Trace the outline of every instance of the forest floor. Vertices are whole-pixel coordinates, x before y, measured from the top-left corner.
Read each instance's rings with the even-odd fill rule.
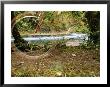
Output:
[[[26,58],[28,56],[23,56],[23,55],[19,53],[21,52],[15,49],[11,54],[11,65],[12,65],[11,69],[11,73],[12,77],[99,77],[100,75],[100,53],[99,49],[89,49],[81,48],[80,46],[74,47],[68,46],[70,47],[63,48],[59,48],[59,47],[55,49],[51,50],[51,55],[49,55],[45,57],[36,59],[32,59]],[[40,50],[36,50],[31,52],[26,52],[27,55],[36,55],[36,56],[41,54],[45,52],[41,49]]]

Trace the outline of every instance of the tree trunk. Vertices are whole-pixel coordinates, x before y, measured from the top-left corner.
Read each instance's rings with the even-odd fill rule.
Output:
[[[43,24],[44,17],[43,13],[44,14],[43,12],[39,12],[37,13],[39,22],[37,24],[35,33],[39,32],[41,28],[42,22]]]
[[[100,13],[98,10],[97,12],[93,11],[87,11],[85,15],[85,16],[87,19],[88,24],[90,33],[88,34],[90,34],[89,39],[89,41],[95,44],[99,44],[100,40]]]
[[[28,47],[28,42],[26,41],[21,37],[19,32],[16,26],[16,23],[15,25],[12,29],[12,34],[14,38],[14,43],[17,48],[22,51],[25,51],[30,49],[29,45]],[[11,20],[13,20],[15,18],[14,13],[12,10],[11,15]],[[12,25],[13,27],[13,24],[17,21],[13,21]]]

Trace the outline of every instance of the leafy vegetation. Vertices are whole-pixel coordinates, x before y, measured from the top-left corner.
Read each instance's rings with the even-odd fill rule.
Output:
[[[89,28],[89,33],[90,31],[89,36],[90,34],[89,38],[89,41],[95,45],[99,44],[97,45],[99,45],[100,41],[100,12],[99,11],[97,12],[88,11],[90,12],[86,12],[85,16],[87,19],[88,26]]]
[[[14,44],[12,41],[12,68],[11,73],[12,71],[12,76],[17,77],[33,77],[38,76],[36,77],[43,76],[48,76],[53,77],[51,76],[62,77],[80,77],[78,76],[85,77],[91,77],[100,76],[100,12],[98,11],[25,11],[12,11],[11,15],[12,25],[12,35],[14,38]],[[70,39],[65,38],[60,40],[45,40],[27,41],[22,38],[27,37],[35,38],[33,37],[59,36],[70,35],[74,33],[82,34],[87,34],[89,39],[85,40],[81,40],[81,44],[79,38],[78,40],[70,38]],[[39,56],[43,54],[48,56]]]
[[[70,12],[62,11],[63,12],[51,11],[50,12],[48,11],[46,12],[40,12],[43,13],[43,23],[42,23],[40,32],[57,32],[66,31],[70,28],[72,28],[71,32],[73,32],[75,30],[83,28],[82,31],[80,30],[81,33],[83,31],[84,33],[83,29],[87,29],[84,31],[88,31],[87,27],[85,26],[83,20],[85,13],[86,12],[68,11]],[[38,22],[38,18],[32,17],[29,18],[29,17],[21,19],[17,24],[16,23],[18,29],[22,34],[22,32],[24,33],[26,32],[31,33],[32,30],[34,34],[35,30],[34,30],[36,27]],[[16,16],[24,12],[14,12],[14,16]],[[38,15],[35,16],[38,17]],[[76,27],[77,29],[74,28]]]

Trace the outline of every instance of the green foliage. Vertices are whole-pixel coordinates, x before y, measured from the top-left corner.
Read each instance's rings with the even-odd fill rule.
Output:
[[[57,32],[68,31],[68,30],[70,27],[74,27],[70,30],[73,32],[80,32],[87,33],[88,31],[86,30],[89,30],[85,27],[88,26],[84,24],[83,20],[85,19],[84,14],[85,16],[85,12],[83,11],[67,11],[69,12],[65,11],[60,12],[56,11],[45,11],[43,15],[44,15],[44,17],[40,32],[46,33],[53,32]],[[27,17],[29,18],[24,18],[17,23],[16,25],[19,31],[19,32],[23,33],[27,32],[30,33],[34,33],[38,22],[40,21],[36,19],[38,18],[31,18]],[[14,14],[16,17],[19,14],[23,13],[25,11],[15,11]]]
[[[17,15],[25,12],[26,11],[12,11],[14,12],[14,16],[18,16]]]
[[[87,27],[87,26],[76,25],[72,28],[74,28],[74,32],[83,33],[87,33],[88,35],[89,31]]]
[[[79,18],[79,19],[84,17],[85,11],[72,11],[73,18],[74,17]]]
[[[26,31],[26,32],[30,32],[34,31],[36,27],[38,22],[37,18],[23,18],[23,19],[19,21],[16,25],[20,33],[21,32]]]
[[[89,36],[89,41],[86,43],[90,45],[86,45],[88,46],[94,46],[99,45],[100,41],[100,12],[96,11],[86,11],[88,12],[82,11],[64,11],[60,12],[56,11],[45,11],[43,15],[44,16],[43,21],[40,27],[41,27],[40,29],[40,33],[50,33],[67,32],[68,30],[68,33],[78,32],[79,33],[87,33]],[[23,40],[20,35],[21,33],[24,34],[34,34],[35,32],[36,27],[39,21],[37,18],[32,17],[22,18],[19,22],[17,22],[16,26],[17,30],[16,28],[13,32],[14,37],[17,39],[16,47],[17,45],[20,49],[24,49],[26,47],[30,49],[32,49],[35,47],[32,45],[30,45],[24,42],[24,43],[22,42]],[[25,11],[15,11],[14,14],[14,16],[16,16],[23,13]],[[49,44],[45,44],[44,47],[46,52],[49,48],[51,47],[46,46]],[[20,44],[20,45],[17,44],[21,43]],[[61,44],[63,43],[58,43]]]
[[[89,11],[87,12],[86,12],[85,16],[87,19],[88,26],[89,28],[89,33],[90,31],[89,36],[90,34],[89,38],[89,42],[95,44],[93,45],[100,44],[100,12],[98,11],[94,12],[96,11],[92,12],[94,11]]]
[[[45,21],[50,21],[54,19],[53,14],[55,13],[51,11],[49,12],[44,12],[45,18],[44,22]]]

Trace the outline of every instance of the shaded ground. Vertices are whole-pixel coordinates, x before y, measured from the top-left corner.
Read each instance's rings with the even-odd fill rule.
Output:
[[[73,47],[69,46],[71,47],[65,47],[61,48],[59,47],[55,47],[52,51],[51,49],[50,55],[43,58],[34,59],[24,58],[28,56],[22,56],[22,54],[19,54],[19,51],[15,49],[12,53],[12,68],[11,73],[12,71],[12,76],[17,77],[42,77],[40,76],[49,77],[59,76],[62,77],[75,77],[75,76],[79,77],[90,76],[88,77],[100,76],[100,54],[99,49],[86,49],[79,47]],[[25,54],[32,55],[38,55],[43,53],[45,52],[41,49],[42,50],[37,50],[32,52],[28,52]]]

